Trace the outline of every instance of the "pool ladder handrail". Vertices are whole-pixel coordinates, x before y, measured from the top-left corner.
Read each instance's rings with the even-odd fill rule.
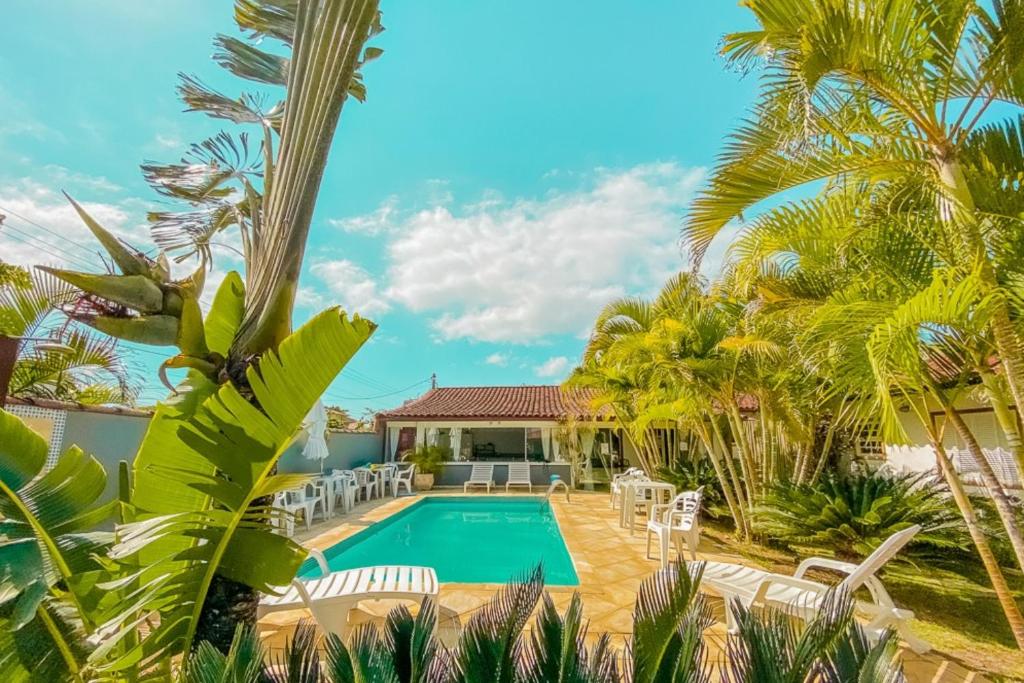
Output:
[[[561,485],[564,489],[566,497],[566,502],[570,502],[570,493],[568,485],[564,480],[559,478],[552,481],[547,490],[545,496],[545,501],[549,501],[552,495],[558,486]]]

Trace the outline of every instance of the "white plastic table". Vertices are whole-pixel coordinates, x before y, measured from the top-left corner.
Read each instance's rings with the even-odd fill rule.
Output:
[[[653,481],[629,481],[623,483],[623,498],[620,510],[620,526],[629,528],[632,535],[634,531],[636,507],[641,505],[645,507],[649,518],[650,509],[654,504],[665,503],[673,499],[676,494],[676,487],[670,483]]]

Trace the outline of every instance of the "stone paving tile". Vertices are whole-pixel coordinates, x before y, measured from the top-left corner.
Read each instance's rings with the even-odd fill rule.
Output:
[[[584,617],[590,620],[588,640],[594,642],[600,633],[609,633],[613,646],[622,647],[631,632],[633,607],[640,583],[658,569],[657,548],[653,549],[655,559],[645,558],[646,542],[639,525],[634,533],[619,527],[618,512],[609,508],[607,494],[573,492],[570,503],[561,496],[552,497],[552,506],[581,583],[575,587],[553,587],[549,589],[557,609],[564,610],[575,591],[583,597]],[[359,503],[352,513],[314,524],[311,530],[302,532],[295,538],[308,547],[324,549],[409,506],[423,496],[417,495]],[[452,646],[469,617],[490,599],[499,588],[500,584],[442,584],[440,591],[441,618],[438,631],[441,641]],[[912,683],[952,683],[962,681],[977,683],[989,680],[934,652],[922,656],[905,649],[901,652],[908,681]],[[298,621],[309,616],[305,609],[270,614],[259,622],[265,642],[273,652],[280,649]],[[711,598],[709,603],[717,620],[704,636],[711,658],[717,661],[724,656],[726,638],[721,601]],[[350,618],[352,623],[381,622],[393,602],[362,603]],[[703,538],[698,551],[698,559],[743,563],[744,559]],[[461,495],[461,491],[437,491],[427,495]]]

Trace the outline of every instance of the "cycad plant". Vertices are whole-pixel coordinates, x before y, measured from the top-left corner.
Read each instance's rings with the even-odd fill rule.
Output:
[[[298,683],[623,683],[708,683],[716,672],[719,678],[737,683],[786,682],[850,683],[901,683],[904,679],[896,655],[896,640],[886,633],[877,643],[869,643],[853,618],[853,602],[847,595],[828,595],[819,616],[805,626],[778,613],[755,614],[733,604],[739,629],[728,641],[724,659],[714,664],[704,642],[704,630],[712,623],[709,611],[698,591],[700,565],[692,571],[662,570],[641,584],[635,609],[633,632],[623,651],[613,647],[607,633],[589,637],[579,594],[573,594],[563,614],[559,614],[537,571],[506,586],[469,621],[450,650],[435,636],[436,608],[427,599],[415,617],[402,606],[389,613],[381,631],[373,623],[358,627],[347,644],[331,633],[319,647],[315,628],[302,622],[280,656],[269,657],[255,630],[240,628],[227,655],[204,644],[187,660],[180,683],[288,681]],[[523,632],[536,608],[530,633]]]
[[[140,610],[149,599],[162,606],[161,635],[145,639],[140,649],[151,658],[207,640],[226,651],[238,622],[254,622],[259,589],[290,580],[303,555],[297,546],[261,535],[282,554],[270,565],[251,562],[244,551],[267,524],[272,493],[297,482],[274,477],[275,463],[297,426],[296,415],[307,410],[374,329],[371,323],[331,308],[293,335],[292,314],[308,234],[331,144],[344,103],[352,96],[362,99],[366,93],[357,70],[382,52],[365,44],[381,30],[377,0],[235,0],[235,20],[247,39],[218,35],[214,60],[233,74],[266,87],[285,87],[284,100],[267,108],[264,94],[226,95],[206,86],[198,77],[182,76],[179,93],[187,108],[260,131],[257,146],[246,135],[223,132],[192,147],[180,163],[144,165],[144,175],[160,193],[179,203],[175,210],[151,214],[157,240],[165,249],[154,259],[115,238],[72,200],[79,215],[105,248],[119,273],[95,274],[49,270],[83,292],[71,316],[112,336],[177,349],[160,369],[187,368],[187,378],[158,409],[133,464],[132,519],[138,526],[129,527],[113,550],[119,572],[136,580],[157,578],[156,566],[163,561],[184,562],[190,578],[130,596]],[[198,304],[215,237],[237,240],[245,259],[244,278],[232,272],[223,282],[207,317]],[[168,250],[184,259],[197,254],[199,263],[188,277],[173,277]],[[125,646],[134,626],[129,612],[107,615],[122,624],[112,641]],[[189,472],[169,486],[169,472]],[[192,581],[195,593],[182,591]]]
[[[767,536],[797,548],[804,548],[850,560],[863,559],[895,532],[913,525],[921,525],[921,530],[914,538],[908,552],[922,553],[958,549],[969,543],[963,524],[949,493],[941,480],[928,473],[900,475],[872,472],[830,473],[815,485],[778,484],[763,501],[756,517],[756,528]]]

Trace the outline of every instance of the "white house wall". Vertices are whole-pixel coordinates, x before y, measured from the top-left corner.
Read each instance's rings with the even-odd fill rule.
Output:
[[[958,410],[979,443],[998,479],[1006,486],[1020,488],[1022,483],[1020,474],[993,412],[978,402],[965,400],[957,404]],[[906,413],[899,416],[907,436],[907,444],[886,444],[886,463],[897,472],[918,472],[933,471],[937,469],[936,454],[930,444],[924,427],[913,413]],[[977,463],[967,450],[952,426],[943,430],[943,445],[957,469],[968,483],[981,484]],[[936,409],[932,415],[938,428],[942,428],[946,418]]]

